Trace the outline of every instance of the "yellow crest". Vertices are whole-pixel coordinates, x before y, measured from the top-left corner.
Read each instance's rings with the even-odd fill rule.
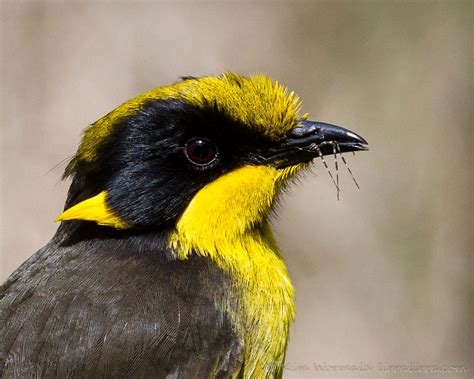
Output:
[[[113,132],[116,124],[126,117],[134,115],[144,108],[148,102],[155,100],[181,100],[201,109],[213,108],[221,111],[231,119],[245,126],[256,130],[270,138],[278,140],[285,137],[287,133],[297,122],[301,105],[298,97],[283,86],[264,75],[254,75],[247,77],[233,73],[226,73],[220,76],[188,79],[170,86],[160,87],[140,95],[124,103],[94,123],[85,131],[83,139],[77,153],[76,159],[87,162],[93,162],[96,158],[97,150]]]

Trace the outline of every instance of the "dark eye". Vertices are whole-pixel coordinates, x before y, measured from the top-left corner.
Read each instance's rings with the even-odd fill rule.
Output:
[[[207,165],[215,160],[217,156],[217,149],[214,143],[208,139],[202,138],[196,138],[188,141],[186,148],[186,155],[189,160],[193,163],[197,165]]]

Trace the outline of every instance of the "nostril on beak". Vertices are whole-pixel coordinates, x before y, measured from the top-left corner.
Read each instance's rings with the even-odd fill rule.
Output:
[[[288,137],[293,138],[302,138],[312,134],[318,134],[320,130],[320,129],[315,123],[302,120],[302,121],[299,122],[299,126],[295,127],[289,132]]]

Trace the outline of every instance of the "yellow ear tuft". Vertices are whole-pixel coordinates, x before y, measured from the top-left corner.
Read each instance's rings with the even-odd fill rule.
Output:
[[[91,198],[85,200],[68,209],[58,216],[55,221],[78,220],[93,221],[100,225],[109,226],[119,229],[123,229],[127,228],[127,224],[110,209],[106,201],[107,192],[104,191]]]

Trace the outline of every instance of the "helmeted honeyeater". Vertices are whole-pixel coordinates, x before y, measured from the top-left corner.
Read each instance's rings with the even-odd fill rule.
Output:
[[[294,316],[293,289],[285,264],[269,227],[268,216],[282,187],[316,157],[328,154],[366,149],[366,141],[351,131],[328,124],[308,121],[306,115],[300,115],[300,103],[296,95],[264,75],[243,76],[227,73],[216,77],[187,77],[173,85],[152,90],[126,102],[87,128],[77,152],[65,170],[65,177],[72,179],[63,213],[57,218],[61,223],[54,237],[10,276],[0,291],[0,375],[4,378],[93,378],[97,377],[178,378],[273,378],[282,376],[290,323]]]

